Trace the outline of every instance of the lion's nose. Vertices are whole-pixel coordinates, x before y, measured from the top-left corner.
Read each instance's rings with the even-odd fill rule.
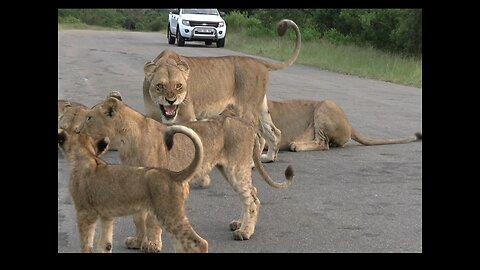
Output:
[[[175,99],[175,94],[173,92],[169,92],[166,94],[166,98],[169,99]]]

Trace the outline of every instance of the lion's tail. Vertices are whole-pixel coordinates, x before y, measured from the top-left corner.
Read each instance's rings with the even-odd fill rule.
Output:
[[[396,144],[407,143],[419,140],[422,140],[422,133],[418,132],[411,136],[405,137],[406,138],[390,139],[376,139],[365,137],[361,135],[354,130],[352,128],[352,131],[351,138],[359,143],[363,144],[364,145],[371,145],[392,144]]]
[[[261,161],[260,151],[260,145],[258,137],[256,137],[255,142],[254,150],[253,153],[253,157],[255,166],[258,170],[263,179],[271,186],[277,188],[282,188],[282,189],[287,187],[291,184],[294,177],[294,173],[293,168],[290,164],[285,171],[285,177],[286,181],[280,183],[273,180],[272,179],[268,174],[265,169]]]
[[[289,66],[295,62],[298,57],[300,51],[301,45],[301,36],[299,28],[296,23],[291,20],[287,19],[282,19],[277,25],[277,34],[278,32],[279,36],[282,36],[286,33],[288,26],[292,27],[295,32],[296,36],[296,42],[294,50],[292,56],[288,59],[282,62],[278,63],[265,62],[265,63],[269,69],[270,70],[277,70],[285,68]]]
[[[172,172],[172,179],[179,181],[184,181],[192,178],[196,174],[200,167],[203,161],[204,154],[203,145],[200,138],[195,131],[187,127],[179,125],[174,125],[169,127],[168,127],[164,137],[164,140],[168,150],[171,150],[174,142],[173,137],[175,133],[181,133],[185,135],[191,139],[194,145],[195,151],[195,155],[193,160],[188,167],[181,171],[177,172]]]

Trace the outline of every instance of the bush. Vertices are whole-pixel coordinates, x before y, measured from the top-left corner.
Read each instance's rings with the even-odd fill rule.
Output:
[[[324,32],[323,38],[332,43],[338,45],[347,45],[353,43],[353,41],[350,35],[346,35],[341,33],[336,29],[334,28],[332,28]]]
[[[226,15],[224,19],[227,25],[228,30],[229,29],[240,30],[244,30],[248,31],[260,28],[262,27],[262,24],[260,20],[254,17],[248,17],[247,13],[245,12],[244,12],[233,11]]]
[[[58,23],[81,23],[81,20],[77,18],[70,15],[69,15],[65,17],[58,17]]]

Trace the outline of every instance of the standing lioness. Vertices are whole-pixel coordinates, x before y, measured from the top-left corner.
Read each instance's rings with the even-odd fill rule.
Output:
[[[169,49],[164,50],[151,62],[147,62],[144,67],[145,78],[143,85],[143,93],[146,115],[164,123],[178,123],[211,117],[222,113],[227,106],[232,105],[239,117],[243,118],[259,128],[260,135],[267,140],[268,148],[268,153],[262,156],[262,162],[271,162],[276,160],[281,133],[275,126],[268,112],[266,95],[269,71],[283,69],[294,63],[300,53],[301,39],[299,28],[293,21],[285,19],[279,22],[277,26],[278,35],[284,35],[289,26],[294,29],[296,36],[296,42],[294,52],[290,58],[280,63],[272,63],[264,60],[243,56],[197,57],[182,56]]]
[[[327,150],[331,147],[339,147],[343,146],[351,139],[365,145],[394,144],[411,142],[422,139],[421,132],[408,137],[395,139],[375,139],[362,136],[358,132],[353,129],[344,112],[334,101],[326,99],[322,101],[306,100],[268,101],[269,108],[274,124],[281,130],[282,134],[280,145],[280,150],[300,151]]]
[[[187,181],[198,170],[203,158],[203,148],[200,138],[190,129],[183,126],[171,126],[164,136],[166,147],[171,148],[173,141],[172,136],[178,132],[185,134],[194,142],[195,156],[191,164],[186,168],[179,172],[149,167],[137,167],[121,165],[109,165],[103,160],[97,157],[107,150],[109,142],[108,137],[96,141],[91,137],[84,134],[70,134],[62,129],[58,129],[58,145],[65,155],[71,166],[69,189],[77,214],[77,220],[82,252],[92,252],[93,241],[97,219],[101,219],[102,227],[97,247],[99,252],[112,252],[112,241],[114,217],[128,215],[147,210],[151,211],[161,225],[170,235],[176,251],[181,252],[208,252],[208,243],[196,233],[190,224],[185,214],[185,201],[188,196],[188,185]]]
[[[252,185],[251,168],[252,157],[255,165],[263,179],[271,186],[277,188],[284,188],[290,185],[294,175],[292,167],[288,166],[285,172],[286,181],[281,183],[274,182],[266,172],[260,159],[260,148],[255,128],[238,118],[218,116],[213,118],[183,124],[196,132],[201,139],[204,147],[204,159],[195,177],[203,176],[211,171],[213,167],[217,168],[241,198],[243,207],[239,220],[233,220],[230,225],[235,240],[245,240],[250,239],[254,232],[260,207],[260,201],[257,196],[256,188]],[[109,98],[96,105],[88,112],[86,120],[79,131],[95,137],[107,136],[117,145],[122,163],[129,165],[163,167],[172,170],[183,168],[185,163],[193,158],[194,149],[190,140],[180,135],[174,137],[175,142],[173,147],[169,152],[162,141],[168,126],[163,124],[136,111],[116,98]],[[126,245],[131,248],[140,248],[144,245],[146,251],[155,252],[160,250],[162,243],[160,239],[161,232],[160,228],[150,216],[145,221],[145,215],[135,215],[134,219],[136,230],[136,236],[127,238]],[[147,235],[147,243],[142,242]]]

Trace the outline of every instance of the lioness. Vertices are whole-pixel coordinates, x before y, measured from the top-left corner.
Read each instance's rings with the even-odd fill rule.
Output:
[[[296,34],[296,42],[294,52],[290,58],[280,63],[273,63],[263,60],[250,57],[240,56],[205,57],[192,57],[182,56],[169,49],[164,50],[151,62],[147,62],[144,66],[145,76],[143,86],[143,93],[146,115],[164,123],[178,123],[211,117],[219,114],[229,105],[234,105],[237,115],[258,126],[260,134],[267,140],[268,147],[268,153],[262,156],[262,162],[271,162],[276,160],[281,133],[275,126],[268,112],[266,93],[269,71],[283,69],[294,63],[300,53],[301,39],[299,28],[293,21],[285,19],[278,22],[277,31],[280,36],[284,35],[289,26],[293,28]]]
[[[91,137],[84,134],[72,134],[62,129],[58,129],[58,145],[71,165],[69,189],[77,214],[77,222],[82,252],[92,252],[96,222],[100,217],[102,228],[97,247],[98,252],[112,252],[112,241],[114,217],[134,214],[142,209],[152,211],[160,224],[170,235],[176,251],[181,252],[208,252],[208,242],[199,236],[191,226],[185,214],[185,201],[188,196],[188,184],[186,180],[192,177],[200,167],[203,157],[203,147],[200,139],[194,131],[183,126],[171,126],[165,132],[164,140],[168,149],[172,147],[174,133],[183,133],[193,141],[196,156],[187,168],[179,172],[150,167],[137,167],[121,165],[109,165],[103,160],[97,157],[107,150],[109,142],[108,137],[96,141]]]
[[[296,100],[278,101],[268,100],[268,105],[273,122],[282,131],[282,137],[279,146],[281,150],[300,151],[327,150],[331,147],[342,147],[351,139],[365,145],[395,144],[411,142],[422,139],[422,133],[416,133],[412,136],[396,139],[376,139],[365,137],[361,135],[353,129],[344,112],[334,101],[328,99],[323,101],[305,100]]]
[[[249,240],[254,231],[260,206],[260,202],[257,196],[256,188],[252,185],[251,172],[251,165],[252,157],[259,172],[265,181],[274,188],[284,188],[291,184],[294,174],[291,165],[286,169],[285,176],[288,181],[280,183],[274,182],[266,172],[260,159],[260,150],[255,127],[246,124],[242,119],[218,116],[210,119],[185,123],[184,125],[194,130],[202,140],[205,155],[201,167],[196,176],[206,175],[213,167],[217,168],[240,196],[243,204],[243,209],[239,219],[231,222],[230,227],[236,240]],[[95,137],[106,136],[117,143],[121,161],[125,164],[162,167],[174,170],[184,167],[184,163],[192,159],[193,151],[191,142],[182,136],[176,136],[174,146],[169,153],[162,142],[168,126],[163,124],[136,111],[121,101],[115,98],[108,98],[102,102],[94,106],[87,115],[86,120],[79,131]],[[145,234],[145,215],[135,215],[134,220],[136,227],[136,236],[127,238],[126,245],[130,248],[141,248],[146,245],[146,252],[155,252],[161,250],[161,230],[149,216],[147,234],[148,242],[142,244],[142,240]]]

